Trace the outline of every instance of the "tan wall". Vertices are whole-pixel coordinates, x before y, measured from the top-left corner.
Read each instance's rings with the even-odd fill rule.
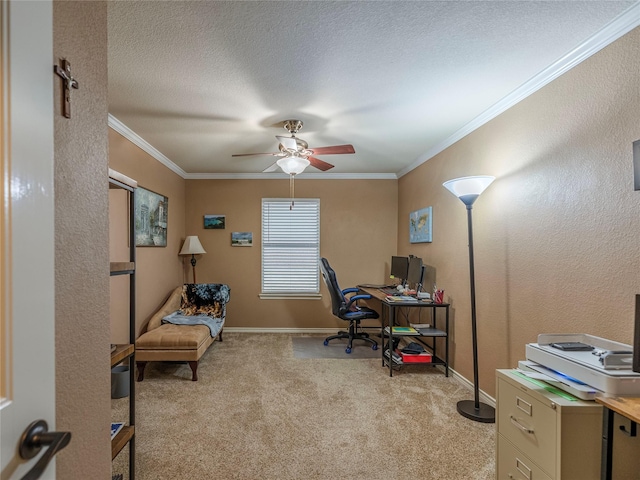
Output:
[[[62,431],[71,431],[73,436],[69,446],[57,455],[57,479],[104,479],[109,477],[111,468],[110,445],[108,432],[110,419],[109,312],[108,295],[108,201],[106,176],[108,159],[107,128],[107,8],[105,2],[77,2],[55,1],[53,5],[54,47],[52,62],[57,64],[60,57],[70,60],[73,76],[79,80],[80,88],[72,93],[72,119],[61,116],[61,82],[53,73],[55,118],[54,123],[55,226],[56,378],[56,428]]]
[[[514,366],[525,357],[525,343],[535,342],[539,333],[586,333],[631,344],[632,338],[635,296],[640,290],[640,192],[633,192],[632,142],[640,138],[640,92],[638,88],[640,29],[635,30],[399,180],[399,216],[398,243],[400,253],[414,252],[436,267],[438,283],[452,304],[454,368],[467,378],[472,378],[469,283],[466,212],[463,204],[441,186],[444,181],[461,176],[487,174],[498,178],[473,206],[479,343],[480,387],[491,395],[495,392],[494,369]],[[433,243],[410,247],[404,220],[411,210],[433,205]]]
[[[137,181],[139,186],[168,197],[169,210],[168,214],[167,247],[137,247],[136,252],[136,331],[138,336],[151,316],[165,301],[171,290],[182,283],[183,273],[182,261],[178,254],[184,240],[185,224],[185,180],[115,131],[109,129],[109,167]],[[128,337],[128,278],[122,277],[111,277],[111,309],[112,339],[113,343],[126,341]],[[113,227],[110,232],[112,244],[110,250],[112,260],[127,261],[126,235],[127,224],[122,222],[127,216],[126,203],[121,191],[112,189],[110,199],[110,222]]]
[[[231,288],[231,301],[228,307],[227,326],[267,328],[303,328],[344,327],[344,323],[331,316],[328,292],[321,281],[322,301],[312,300],[261,300],[259,296],[261,285],[261,198],[287,198],[289,191],[288,180],[260,180],[188,180],[186,195],[186,235],[198,235],[206,252],[197,261],[197,279],[199,283],[227,283]],[[397,223],[397,180],[310,180],[298,179],[296,183],[296,196],[304,198],[320,198],[321,224],[321,256],[327,257],[335,270],[342,289],[363,282],[383,282],[389,271],[390,258],[396,251],[395,227]],[[226,230],[204,230],[202,217],[206,214],[226,214]],[[231,247],[231,235],[233,231],[253,232],[253,247]],[[187,267],[185,281],[191,281],[191,267],[185,259]]]

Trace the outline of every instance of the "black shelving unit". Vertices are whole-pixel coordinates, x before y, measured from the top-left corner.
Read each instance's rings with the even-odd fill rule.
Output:
[[[389,366],[389,375],[393,377],[393,369],[402,367],[404,365],[444,366],[446,376],[448,377],[449,369],[449,310],[450,304],[446,303],[439,304],[420,301],[403,303],[384,300],[383,302],[387,308],[387,323],[383,318],[381,329],[381,336],[383,348],[382,357],[382,366]],[[431,317],[432,319],[431,327],[427,329],[422,329],[419,335],[411,334],[393,333],[391,326],[397,326],[395,313],[398,308],[430,308],[432,313]],[[423,363],[405,363],[401,360],[395,361],[387,357],[386,350],[393,348],[394,337],[410,337],[411,341],[415,341],[420,343],[425,346],[432,355],[431,362]],[[444,338],[444,358],[438,356],[438,347],[436,342],[440,338]],[[444,330],[437,328],[439,324],[438,315],[438,311],[444,309]],[[387,354],[391,356],[392,351]]]
[[[129,422],[111,441],[112,460],[118,455],[125,446],[129,445],[129,480],[135,480],[135,378],[134,374],[135,356],[135,267],[136,257],[134,211],[137,182],[109,169],[109,189],[122,189],[128,192],[128,224],[129,262],[110,262],[110,276],[126,275],[129,279],[129,344],[116,344],[116,349],[111,352],[111,368],[127,360],[129,364]]]

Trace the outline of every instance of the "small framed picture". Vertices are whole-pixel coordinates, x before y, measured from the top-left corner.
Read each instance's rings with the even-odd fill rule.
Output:
[[[225,229],[226,219],[226,215],[204,215],[204,229]]]
[[[232,232],[231,237],[231,246],[252,246],[252,232]]]
[[[432,242],[432,208],[431,206],[410,213],[409,226],[409,231],[410,243],[427,243]]]

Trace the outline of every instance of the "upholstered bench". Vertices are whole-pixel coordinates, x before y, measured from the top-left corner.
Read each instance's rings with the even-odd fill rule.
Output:
[[[229,286],[222,284],[186,284],[176,288],[164,304],[149,320],[146,332],[136,340],[135,349],[136,364],[138,369],[138,381],[143,381],[146,364],[151,361],[187,361],[192,371],[192,380],[197,382],[197,369],[199,360],[216,338],[222,341],[222,331],[226,314],[226,304],[231,296]]]

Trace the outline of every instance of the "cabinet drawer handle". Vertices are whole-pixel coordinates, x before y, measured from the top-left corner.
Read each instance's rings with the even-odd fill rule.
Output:
[[[520,429],[524,432],[529,434],[533,434],[534,430],[524,426],[520,423],[518,421],[514,416],[510,415],[510,419],[511,423]]]

